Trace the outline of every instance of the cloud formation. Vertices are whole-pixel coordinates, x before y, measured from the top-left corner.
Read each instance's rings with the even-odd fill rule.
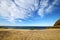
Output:
[[[53,7],[57,2],[59,0],[54,0],[50,6],[49,4],[49,0],[40,0],[42,1],[38,0],[0,0],[0,16],[4,18],[5,19],[6,19],[11,22],[14,21],[16,21],[17,18],[25,19],[30,17],[30,15],[31,17],[33,13],[37,10],[38,10],[38,15],[42,17],[43,17],[45,12],[48,13],[46,12],[50,12],[50,9],[51,11]],[[21,21],[22,20],[18,21],[21,22]]]
[[[46,9],[46,12],[51,12],[51,10],[53,10],[54,5],[56,5],[58,1],[59,0],[54,0],[50,6]]]
[[[50,0],[41,0],[40,3],[40,7],[38,13],[42,18],[46,12],[47,13],[48,13],[52,11],[54,6],[58,1],[59,0],[53,0],[53,1],[50,6],[49,1]]]
[[[32,15],[32,14],[36,9],[37,11],[38,5],[37,0],[29,0],[31,1],[27,0],[17,0],[19,1],[15,0],[0,0],[0,16],[1,16],[6,19],[10,21],[12,21],[16,19],[16,18],[20,18],[23,19],[27,18]]]

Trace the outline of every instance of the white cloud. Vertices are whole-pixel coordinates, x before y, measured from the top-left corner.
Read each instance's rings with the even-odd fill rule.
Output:
[[[42,18],[42,14],[44,17],[45,12],[46,13],[52,12],[53,9],[55,4],[56,4],[58,0],[54,0],[50,6],[49,1],[50,0],[41,0],[40,3],[40,8],[38,12],[38,16],[39,14]]]
[[[40,3],[40,8],[38,12],[38,15],[42,16],[40,17],[44,16],[44,13],[45,9],[48,5],[48,0],[41,0]]]
[[[48,6],[48,0],[41,0],[40,3],[40,8],[44,8]]]
[[[24,19],[27,18],[32,15],[33,12],[37,9],[38,5],[33,4],[36,3],[34,2],[38,0],[29,0],[31,1],[27,0],[14,0],[14,2],[10,0],[1,0],[0,3],[1,1],[0,6],[1,6],[0,9],[0,16],[7,20],[11,22],[18,18]],[[36,4],[38,4],[37,1]]]
[[[42,18],[44,15],[44,9],[42,8],[40,8],[38,12],[39,13],[38,16],[39,14]]]
[[[52,11],[52,7],[54,6],[50,5],[45,11],[48,13]]]
[[[33,13],[36,10],[40,10],[38,11],[38,14],[40,16],[43,17],[45,12],[50,12],[50,10],[52,10],[53,6],[57,3],[57,0],[54,0],[54,2],[52,3],[52,5],[50,5],[48,4],[49,0],[42,0],[40,1],[40,6],[39,6],[39,0],[14,0],[14,2],[12,0],[0,0],[0,16],[7,20],[11,22],[16,20],[14,19],[21,18],[21,19],[26,19],[26,18],[29,18]],[[47,9],[46,7],[48,7]],[[49,5],[49,6],[48,6]],[[40,7],[40,8],[39,7]],[[38,9],[39,8],[39,9]]]
[[[53,10],[55,3],[56,5],[58,0],[54,0],[54,1],[51,6],[50,4],[49,6],[46,10],[47,13],[51,12]]]

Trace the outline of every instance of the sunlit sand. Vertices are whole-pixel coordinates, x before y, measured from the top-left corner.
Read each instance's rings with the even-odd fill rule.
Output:
[[[60,40],[60,29],[49,29],[37,30],[31,30],[19,29],[0,29],[0,40]]]

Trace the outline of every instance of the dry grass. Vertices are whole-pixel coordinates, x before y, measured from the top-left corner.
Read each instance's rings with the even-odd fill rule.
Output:
[[[50,29],[38,30],[22,30],[10,29],[0,29],[0,40],[60,40],[60,29]]]

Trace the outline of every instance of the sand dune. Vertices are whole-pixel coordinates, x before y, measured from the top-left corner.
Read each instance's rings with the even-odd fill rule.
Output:
[[[19,30],[15,29],[0,29],[0,40],[60,40],[60,29],[49,29],[37,30],[23,30],[17,29]]]

